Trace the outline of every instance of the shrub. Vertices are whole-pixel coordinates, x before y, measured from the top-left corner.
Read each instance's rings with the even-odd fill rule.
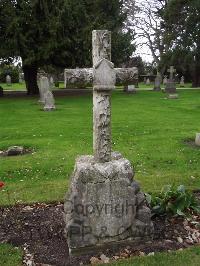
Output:
[[[148,202],[152,208],[153,214],[156,215],[162,215],[166,214],[173,215],[184,216],[192,212],[200,213],[200,204],[193,193],[190,191],[186,190],[184,186],[182,185],[181,185],[176,188],[177,187],[170,185],[166,185],[161,191],[161,192],[156,195],[151,195],[147,194],[146,197]]]

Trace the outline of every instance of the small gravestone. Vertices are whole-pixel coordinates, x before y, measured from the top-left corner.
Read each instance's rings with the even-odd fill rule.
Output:
[[[196,133],[195,141],[195,145],[198,146],[200,146],[200,133]]]
[[[52,76],[49,78],[50,88],[52,88],[52,90],[55,86],[54,82],[54,78]]]
[[[12,76],[8,75],[6,77],[6,82],[7,86],[11,86],[11,81],[12,83],[11,77]]]
[[[157,75],[155,79],[154,87],[154,91],[160,91],[161,90],[161,86],[162,78],[160,73],[158,72],[157,71]]]
[[[115,87],[117,78],[116,71],[111,61],[111,32],[103,30],[99,31],[93,31],[93,129],[93,144],[94,156],[87,155],[79,157],[76,161],[74,171],[72,176],[70,189],[65,198],[64,211],[64,215],[66,224],[65,231],[66,236],[70,253],[82,253],[100,248],[104,248],[109,244],[112,246],[127,243],[130,241],[138,242],[151,240],[153,232],[153,225],[151,221],[151,212],[146,203],[144,194],[140,190],[138,183],[133,178],[134,174],[132,165],[127,159],[123,158],[121,154],[117,152],[112,152],[111,121],[111,92]],[[123,69],[127,75],[131,75],[131,71]]]
[[[46,93],[45,91],[44,98],[44,111],[52,111],[56,109],[55,104],[55,102],[53,94],[51,91],[47,91]]]
[[[128,85],[127,92],[128,93],[136,93],[137,91],[135,85]]]
[[[168,80],[166,75],[165,77],[164,75],[163,83],[164,87],[166,85]]]
[[[184,80],[185,80],[184,76],[182,76],[180,82],[180,87],[185,87],[185,83]]]
[[[38,84],[40,96],[39,102],[43,104],[45,103],[45,101],[44,97],[45,93],[49,91],[50,89],[48,78],[45,75],[45,73],[39,73],[38,76]]]
[[[151,83],[150,84],[150,79],[148,77],[146,80],[146,85],[150,85]]]
[[[168,94],[168,99],[178,99],[178,94],[174,93],[172,94]]]
[[[144,77],[144,81],[143,81],[145,85],[146,83],[146,77]]]
[[[176,83],[174,79],[174,73],[176,73],[176,68],[175,70],[173,66],[172,65],[168,71],[170,74],[170,76],[165,87],[165,92],[169,93],[170,94],[176,93]]]
[[[0,97],[3,97],[3,87],[0,86]]]
[[[23,82],[23,73],[19,73],[19,83],[22,84]]]

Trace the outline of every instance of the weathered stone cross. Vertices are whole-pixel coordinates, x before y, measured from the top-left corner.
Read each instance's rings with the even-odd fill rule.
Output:
[[[168,71],[170,74],[170,80],[173,80],[173,76],[176,72],[176,68],[175,70],[174,66],[170,66],[170,70],[169,68]]]
[[[65,69],[65,85],[69,84],[84,85],[91,85],[93,82],[93,146],[95,161],[102,163],[107,162],[111,160],[111,148],[112,144],[111,135],[111,101],[110,103],[111,92],[115,87],[116,84],[123,84],[127,85],[136,83],[138,78],[138,72],[137,68],[115,68],[111,60],[111,32],[104,30],[94,30],[92,33],[93,55],[93,68],[87,69]]]

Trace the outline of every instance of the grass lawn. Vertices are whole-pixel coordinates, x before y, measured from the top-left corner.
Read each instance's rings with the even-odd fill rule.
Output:
[[[3,244],[4,245],[0,245],[0,265],[3,266],[22,266],[22,252],[21,250],[17,248],[13,248],[11,245]]]
[[[5,181],[5,188],[0,190],[0,205],[7,205],[22,202],[26,203],[44,201],[48,202],[62,200],[69,184],[69,178],[73,170],[75,158],[80,154],[92,154],[92,96],[69,96],[56,99],[57,110],[53,112],[42,112],[36,98],[0,98],[0,150],[13,145],[21,145],[34,148],[35,153],[17,157],[0,158],[0,181]],[[135,168],[135,178],[140,181],[144,191],[150,192],[159,191],[164,184],[182,184],[191,189],[200,188],[200,149],[191,147],[184,143],[185,139],[194,138],[196,132],[200,132],[199,116],[200,106],[200,90],[179,90],[180,99],[176,100],[165,100],[166,95],[160,92],[141,91],[134,95],[126,94],[121,91],[114,92],[112,98],[112,121],[113,149],[119,151],[132,162]],[[119,262],[115,265],[199,265],[200,248],[197,247],[186,251],[168,254],[159,254],[153,257],[137,258],[130,260]],[[19,265],[20,251],[5,245],[0,245],[0,265],[12,266]]]
[[[36,153],[17,157],[8,157],[0,158],[0,181],[4,181],[6,185],[4,189],[0,191],[0,205],[13,204],[18,201],[25,202],[49,201],[62,200],[64,194],[68,188],[69,178],[73,170],[75,158],[80,154],[92,154],[92,97],[84,96],[68,97],[56,98],[57,108],[55,112],[42,112],[36,98],[12,99],[4,98],[0,99],[0,150],[13,145],[22,145],[34,148]],[[199,117],[200,103],[200,90],[183,90],[179,92],[180,100],[165,100],[165,94],[146,91],[142,91],[135,95],[127,95],[120,91],[114,92],[112,98],[112,121],[113,149],[119,151],[133,163],[135,168],[135,178],[140,181],[144,190],[150,192],[160,190],[164,184],[183,184],[191,189],[200,188],[200,149],[190,147],[184,144],[184,139],[195,137],[195,133],[200,131]]]
[[[131,259],[127,260],[122,260],[115,263],[109,264],[106,265],[111,266],[161,266],[199,266],[200,264],[200,247],[194,247],[186,250],[168,253],[158,253],[154,255],[156,256],[135,257]]]

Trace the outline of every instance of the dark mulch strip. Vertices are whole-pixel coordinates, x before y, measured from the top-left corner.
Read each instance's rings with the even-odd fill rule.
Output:
[[[70,265],[77,265],[89,263],[92,256],[99,257],[102,253],[93,252],[88,255],[71,258],[71,263],[70,261],[67,244],[64,235],[63,208],[63,203],[58,204],[36,204],[32,206],[17,206],[6,208],[0,208],[0,243],[9,243],[19,247],[23,247],[27,244],[29,252],[34,255],[34,260],[38,266],[42,263],[59,266]],[[154,240],[140,245],[129,244],[126,248],[128,248],[129,252],[124,254],[124,248],[116,248],[108,249],[103,252],[106,256],[111,258],[112,256],[127,257],[135,255],[139,255],[141,251],[147,254],[153,252],[171,250],[176,250],[182,248],[186,248],[194,243],[186,243],[185,240],[182,244],[176,239],[180,236],[183,240],[187,238],[187,232],[183,225],[184,220],[181,218],[176,218],[168,219],[164,217],[158,217],[153,219],[155,230]]]
[[[188,139],[184,139],[183,142],[184,144],[192,148],[199,149],[200,149],[200,147],[195,144],[195,142],[194,138],[186,138]]]

